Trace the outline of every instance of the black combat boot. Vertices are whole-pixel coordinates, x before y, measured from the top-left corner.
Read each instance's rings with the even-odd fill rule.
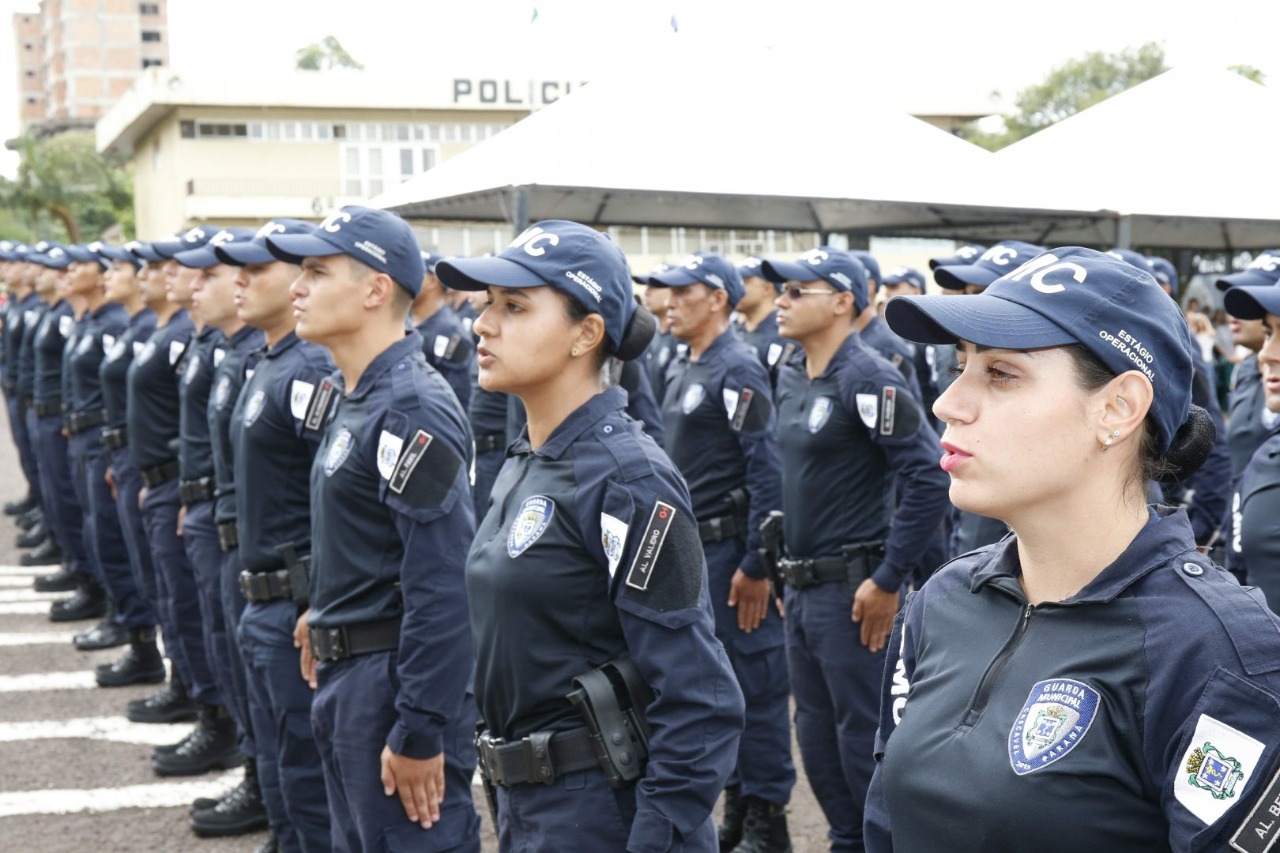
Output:
[[[196,811],[190,818],[190,825],[197,835],[204,837],[233,836],[255,832],[268,826],[268,819],[258,782],[255,759],[249,758],[245,762],[245,772],[243,781],[225,795],[211,808]]]
[[[103,589],[96,581],[83,576],[76,591],[70,598],[54,602],[51,607],[49,618],[51,622],[68,622],[102,618],[107,612],[107,598]]]
[[[185,687],[175,673],[167,684],[157,692],[147,697],[129,702],[126,708],[126,716],[130,721],[140,723],[162,723],[185,722],[196,720],[200,705],[189,697]]]
[[[155,628],[132,628],[127,631],[129,647],[121,657],[110,663],[98,666],[94,676],[99,687],[118,687],[141,683],[162,683],[166,676],[164,661],[156,645]]]
[[[64,566],[54,573],[40,576],[35,579],[33,586],[36,592],[67,592],[74,591],[78,585],[78,574]]]
[[[742,841],[733,849],[733,853],[792,853],[792,846],[787,823],[785,806],[768,802],[757,797],[744,797],[746,813],[743,823]]]
[[[62,550],[52,537],[46,537],[39,546],[20,557],[19,561],[22,566],[29,567],[61,564],[64,559]]]
[[[738,845],[742,838],[745,815],[745,806],[739,785],[728,785],[724,790],[724,799],[723,820],[717,829],[719,841],[719,850],[723,853],[728,853]]]
[[[196,730],[172,751],[154,751],[152,758],[153,769],[159,776],[178,776],[199,775],[215,769],[231,769],[244,763],[245,757],[236,746],[236,730],[234,722],[223,706],[201,705]]]

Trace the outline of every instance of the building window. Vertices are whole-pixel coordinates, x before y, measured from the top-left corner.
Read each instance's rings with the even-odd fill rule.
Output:
[[[141,34],[141,38],[143,42],[161,42],[161,34],[159,31],[145,30]]]
[[[144,70],[148,68],[163,65],[163,60],[159,59],[144,58],[142,61],[142,67]]]
[[[155,3],[139,3],[139,13],[142,15],[149,15],[154,16],[159,14],[159,4]]]

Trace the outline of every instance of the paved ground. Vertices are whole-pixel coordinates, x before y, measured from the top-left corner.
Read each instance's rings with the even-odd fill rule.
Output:
[[[151,686],[108,690],[95,688],[91,672],[97,664],[115,658],[119,650],[89,653],[75,651],[70,636],[88,624],[55,625],[47,620],[49,602],[62,596],[34,593],[33,576],[48,570],[19,568],[12,521],[0,520],[0,851],[10,853],[123,853],[127,851],[192,851],[207,853],[256,850],[266,833],[232,839],[198,839],[187,827],[186,806],[196,797],[217,795],[239,780],[238,770],[182,780],[163,780],[152,773],[148,756],[153,745],[178,741],[189,731],[190,725],[131,725],[122,715],[125,702],[150,692]],[[825,822],[801,774],[791,806],[791,825],[796,853],[825,851]],[[0,407],[0,503],[19,497],[24,488],[5,415]],[[496,851],[490,820],[484,815],[485,851]]]

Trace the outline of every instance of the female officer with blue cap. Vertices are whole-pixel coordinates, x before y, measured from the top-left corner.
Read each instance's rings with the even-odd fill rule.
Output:
[[[743,723],[743,698],[713,628],[705,564],[687,489],[671,461],[625,412],[626,396],[619,388],[605,388],[601,372],[609,355],[627,361],[642,356],[656,326],[651,314],[635,305],[625,256],[606,236],[576,222],[543,221],[528,229],[496,257],[440,261],[436,272],[451,289],[488,290],[488,306],[475,323],[480,385],[519,396],[527,409],[527,427],[511,446],[468,558],[467,586],[477,658],[475,692],[487,729],[477,741],[482,770],[493,790],[501,850],[713,851],[718,846],[710,812],[734,764]],[[642,732],[648,732],[647,765],[643,763]]]
[[[951,562],[909,600],[895,628],[883,699],[877,771],[868,800],[868,849],[976,851],[1054,850],[1203,851],[1270,849],[1277,827],[1271,812],[1280,790],[1280,635],[1264,600],[1200,554],[1184,510],[1146,505],[1143,482],[1200,465],[1214,440],[1212,420],[1191,402],[1193,342],[1177,308],[1148,273],[1091,249],[1063,248],[1041,254],[995,281],[983,294],[961,298],[903,297],[888,303],[887,322],[901,335],[917,342],[959,342],[959,377],[934,406],[946,426],[941,465],[952,477],[950,496],[959,507],[1006,521],[1015,535]]]

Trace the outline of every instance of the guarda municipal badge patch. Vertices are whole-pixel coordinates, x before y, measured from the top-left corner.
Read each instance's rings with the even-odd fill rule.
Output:
[[[1039,770],[1061,759],[1077,746],[1087,733],[1099,709],[1100,695],[1094,688],[1075,680],[1066,678],[1041,681],[1034,685],[1009,734],[1008,748],[1012,770],[1020,776]]]
[[[1239,730],[1206,714],[1201,714],[1193,734],[1181,759],[1173,786],[1176,799],[1205,824],[1213,824],[1236,804],[1238,794],[1245,789],[1265,748],[1262,742]]]
[[[829,419],[833,408],[831,399],[827,397],[818,397],[814,402],[808,416],[807,426],[810,433],[815,434],[825,426]]]
[[[343,426],[335,435],[326,455],[323,469],[326,476],[331,476],[344,464],[350,453],[354,442],[352,433]]]
[[[522,503],[510,528],[507,541],[508,554],[513,559],[518,557],[537,541],[546,530],[554,515],[555,509],[555,502],[546,496],[536,495],[528,498]]]
[[[658,501],[653,510],[626,578],[626,585],[642,591],[646,590],[651,579],[653,570],[676,512],[672,505]]]

